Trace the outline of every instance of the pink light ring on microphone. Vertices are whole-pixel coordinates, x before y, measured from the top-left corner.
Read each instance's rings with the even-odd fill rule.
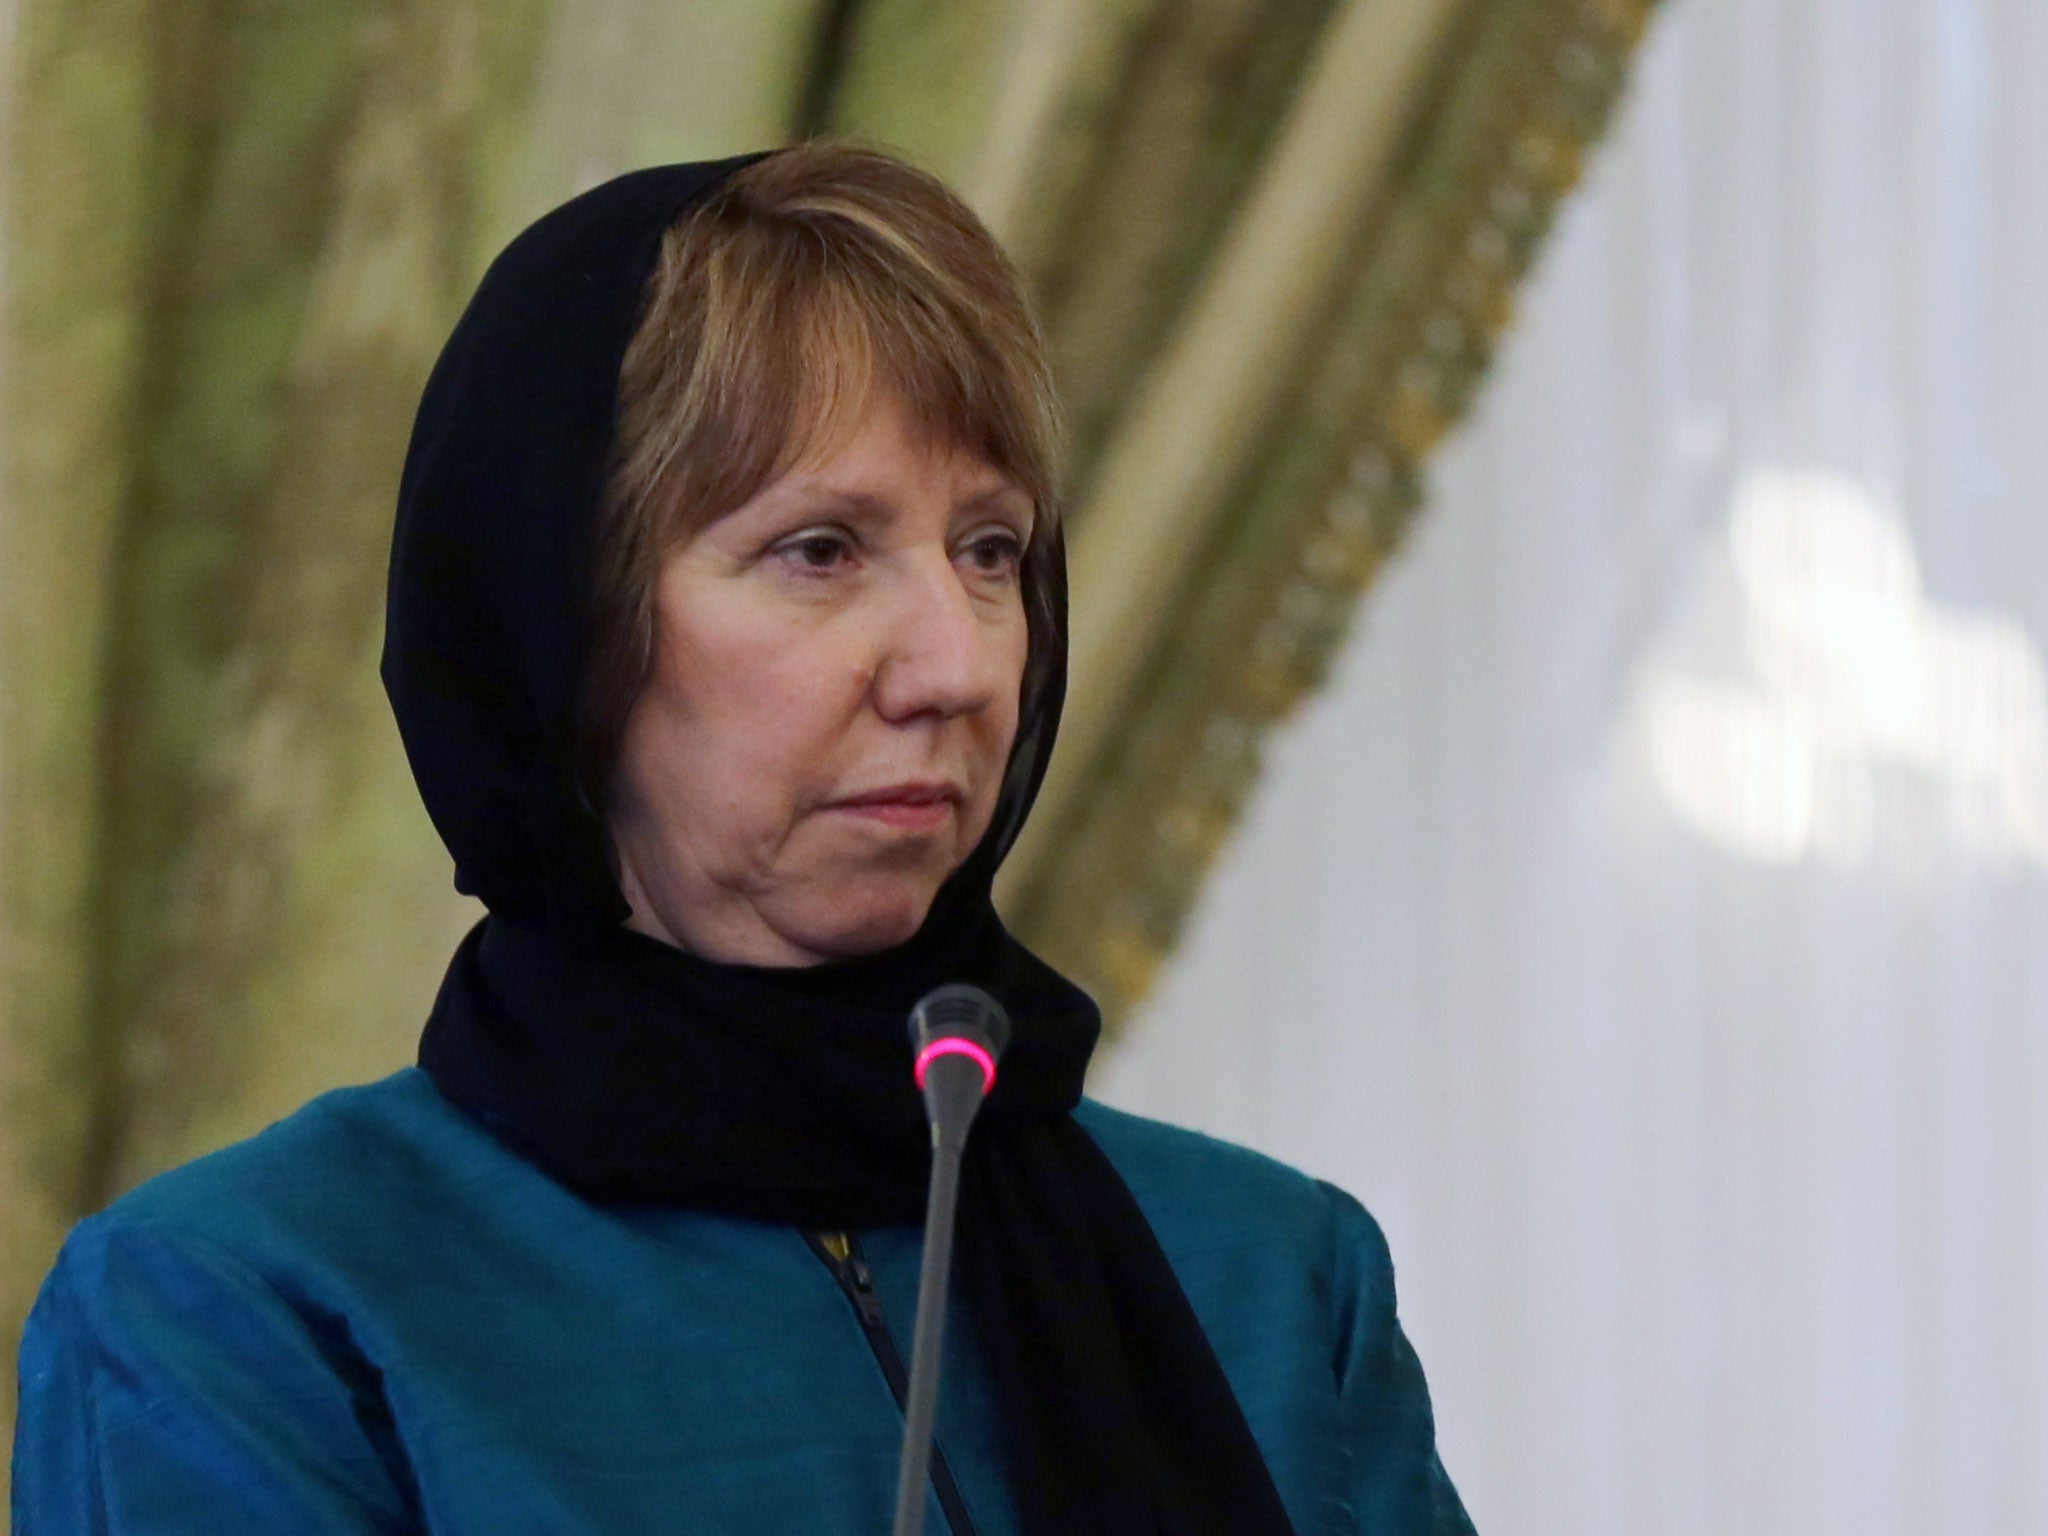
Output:
[[[981,1067],[984,1077],[983,1094],[992,1090],[996,1075],[996,1062],[986,1049],[972,1041],[959,1036],[946,1036],[933,1041],[920,1052],[915,1061],[914,1076],[917,1087],[922,1091],[929,1063],[949,1053],[967,1055]]]

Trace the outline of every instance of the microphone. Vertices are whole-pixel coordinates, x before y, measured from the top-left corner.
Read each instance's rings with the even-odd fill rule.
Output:
[[[916,1084],[922,1092],[931,1129],[933,1153],[910,1372],[905,1401],[905,1430],[900,1459],[893,1536],[921,1536],[924,1521],[960,1164],[968,1132],[996,1077],[996,1065],[1010,1034],[1010,1021],[998,1001],[978,987],[952,983],[927,994],[912,1010],[909,1026]]]

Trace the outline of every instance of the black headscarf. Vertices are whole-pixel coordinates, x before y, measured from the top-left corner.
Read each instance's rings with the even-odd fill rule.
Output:
[[[1010,1440],[1012,1476],[1028,1533],[1286,1533],[1279,1496],[1220,1367],[1148,1224],[1116,1171],[1071,1116],[1100,1023],[1093,1001],[1007,935],[990,902],[991,881],[1043,777],[1064,690],[1064,565],[1057,541],[1043,567],[1056,621],[1024,712],[1000,804],[984,841],[944,885],[918,934],[891,951],[802,969],[718,964],[629,930],[603,821],[579,786],[574,721],[583,671],[592,539],[615,426],[619,372],[665,227],[756,155],[633,172],[572,200],[523,232],[492,265],[429,378],[404,469],[391,567],[383,676],[424,802],[456,862],[456,884],[490,909],[458,949],[423,1033],[419,1061],[444,1094],[510,1144],[593,1201],[678,1204],[821,1229],[915,1222],[922,1212],[930,1144],[909,1069],[905,1018],[918,997],[944,981],[973,981],[1003,1000],[1015,1033],[963,1168],[958,1288],[972,1312]]]

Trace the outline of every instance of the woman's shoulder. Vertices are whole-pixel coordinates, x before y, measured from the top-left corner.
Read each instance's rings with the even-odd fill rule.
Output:
[[[330,1198],[335,1188],[414,1179],[432,1159],[430,1148],[457,1128],[458,1117],[421,1070],[409,1067],[374,1082],[329,1090],[256,1133],[153,1176],[113,1201],[100,1215],[114,1220],[206,1225],[220,1214],[224,1197],[236,1204],[274,1205]]]
[[[1214,1248],[1218,1234],[1229,1234],[1231,1246],[1288,1255],[1293,1261],[1329,1265],[1375,1281],[1390,1271],[1385,1239],[1376,1221],[1358,1200],[1339,1187],[1256,1150],[1196,1131],[1085,1099],[1075,1116],[1117,1169],[1169,1252],[1194,1240],[1196,1246]]]
[[[1076,1117],[1116,1168],[1147,1218],[1283,1487],[1326,1490],[1305,1502],[1333,1498],[1351,1507],[1380,1511],[1389,1530],[1469,1531],[1434,1454],[1427,1390],[1397,1318],[1393,1268],[1380,1226],[1358,1201],[1337,1187],[1262,1153],[1187,1129],[1084,1101]]]
[[[520,1163],[440,1096],[424,1073],[409,1067],[376,1082],[327,1092],[264,1130],[148,1179],[77,1225],[66,1240],[63,1258],[73,1269],[98,1270],[124,1252],[170,1247],[204,1253],[276,1281],[371,1264],[399,1263],[410,1245],[448,1230],[451,1216],[474,1208],[473,1191],[483,1182],[517,1176]]]
[[[379,1364],[398,1337],[393,1318],[431,1303],[435,1287],[422,1281],[461,1178],[478,1178],[482,1156],[422,1075],[404,1071],[380,1082],[324,1095],[261,1133],[150,1179],[72,1229],[28,1317],[19,1352],[20,1409],[14,1459],[17,1519],[36,1529],[84,1529],[105,1498],[153,1511],[236,1506],[251,1529],[403,1529],[410,1524],[394,1424],[381,1396]],[[454,1295],[443,1304],[451,1314],[468,1300]]]

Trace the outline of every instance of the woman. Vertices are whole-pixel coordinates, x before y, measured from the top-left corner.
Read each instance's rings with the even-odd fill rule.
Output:
[[[427,385],[401,487],[383,673],[425,803],[486,917],[459,948],[426,1025],[418,1069],[325,1096],[256,1138],[156,1179],[73,1232],[23,1341],[16,1532],[879,1532],[889,1519],[927,1157],[903,1020],[932,985],[968,980],[1005,1003],[1015,1034],[966,1159],[951,1334],[928,1524],[958,1532],[1460,1532],[1470,1529],[1437,1459],[1421,1373],[1396,1323],[1384,1243],[1355,1201],[1251,1153],[1080,1101],[1081,1076],[1100,1024],[1091,1001],[1003,932],[989,890],[1046,767],[1063,692],[1065,625],[1052,400],[1042,346],[1001,253],[963,205],[927,177],[876,153],[816,145],[620,177],[541,219],[494,263]]]

